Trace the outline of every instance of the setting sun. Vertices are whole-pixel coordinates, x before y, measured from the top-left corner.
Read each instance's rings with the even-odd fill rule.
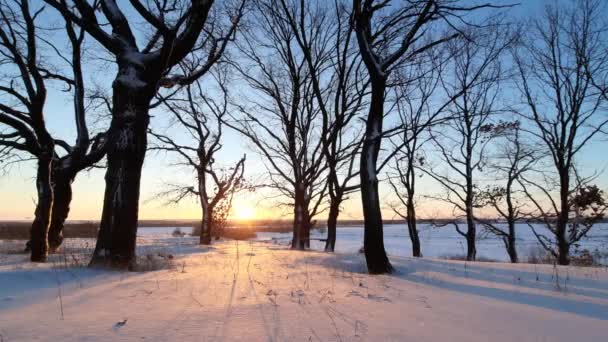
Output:
[[[234,209],[234,218],[240,220],[249,220],[254,218],[256,213],[254,208],[246,205],[242,205],[244,206],[239,206],[235,208]]]

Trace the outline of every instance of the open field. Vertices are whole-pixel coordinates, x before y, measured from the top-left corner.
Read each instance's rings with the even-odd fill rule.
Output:
[[[27,255],[13,253],[10,241],[0,242],[0,333],[3,341],[234,341],[564,341],[604,341],[608,330],[608,269],[521,264],[517,265],[391,257],[397,272],[389,276],[370,276],[366,274],[363,256],[354,253],[338,254],[292,251],[277,245],[257,242],[223,241],[210,247],[199,247],[193,237],[173,237],[166,233],[137,238],[140,264],[153,271],[123,273],[83,268],[94,241],[89,239],[67,239],[62,253],[52,255],[48,264],[30,264]]]
[[[0,240],[27,240],[29,237],[30,222],[12,222],[6,221],[0,223]],[[69,238],[96,238],[98,230],[98,223],[93,221],[88,222],[67,222],[64,229],[64,237]],[[222,232],[222,237],[244,240],[244,239],[255,238],[255,231],[284,231],[290,227],[284,228],[282,226],[265,228],[268,226],[253,227],[244,225],[240,226],[237,225]],[[183,221],[179,222],[175,221],[156,221],[152,222],[142,221],[140,224],[140,229],[153,228],[162,228],[171,227],[171,229],[181,230],[190,232],[195,227],[200,225],[195,222],[191,222]]]
[[[436,228],[429,224],[419,224],[419,228],[423,255],[431,258],[454,259],[464,258],[465,250],[464,241],[452,227]],[[222,237],[230,239],[271,241],[287,245],[292,238],[291,227],[283,220],[269,220],[250,223],[236,223],[222,232]],[[608,265],[608,224],[598,224],[594,229],[573,252],[573,263],[580,265]],[[537,263],[552,263],[550,256],[544,251],[526,224],[518,224],[517,229],[517,249],[522,261]],[[411,243],[404,223],[392,223],[388,221],[384,228],[384,241],[388,254],[394,256],[411,256]],[[144,236],[160,233],[169,235],[174,232],[184,235],[196,234],[196,222],[190,222],[188,226],[185,221],[142,221],[137,235]],[[490,261],[507,262],[508,258],[502,241],[495,236],[479,231],[477,246],[478,261]],[[357,226],[353,220],[344,226],[340,225],[337,231],[336,251],[343,253],[356,253],[362,247],[363,229],[361,225]],[[27,240],[29,231],[29,222],[0,222],[0,240]],[[65,237],[70,238],[89,238],[93,239],[97,237],[97,222],[69,222],[65,229]],[[315,250],[323,250],[326,233],[322,226],[313,230],[311,236],[311,248]],[[542,226],[536,229],[543,230]]]

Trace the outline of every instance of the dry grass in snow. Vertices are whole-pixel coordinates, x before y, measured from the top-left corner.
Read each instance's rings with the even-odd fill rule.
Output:
[[[24,254],[4,253],[10,249],[9,241],[0,245],[0,312],[0,337],[5,341],[290,341],[604,341],[608,332],[608,269],[600,268],[555,267],[548,265],[517,265],[403,258],[391,258],[398,272],[390,276],[366,276],[363,256],[290,251],[281,246],[245,241],[224,241],[211,247],[198,247],[195,238],[159,237],[139,239],[138,253],[143,264],[150,258],[158,261],[160,270],[145,272],[112,272],[86,269],[79,262],[90,248],[91,241],[74,239],[67,241],[64,252],[53,256],[53,262],[43,265],[31,265]]]

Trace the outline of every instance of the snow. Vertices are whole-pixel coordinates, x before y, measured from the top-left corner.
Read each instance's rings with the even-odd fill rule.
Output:
[[[425,257],[440,258],[466,255],[466,242],[463,237],[458,234],[452,226],[436,228],[428,224],[418,224],[422,252]],[[406,225],[405,224],[385,224],[384,229],[384,244],[389,255],[406,257],[412,255],[412,249]],[[478,231],[477,256],[482,259],[488,259],[507,262],[509,259],[503,242],[495,236],[486,234],[482,230]],[[355,253],[362,247],[363,235],[363,226],[354,226],[350,227],[337,227],[336,251],[342,253]],[[531,230],[526,224],[517,224],[516,228],[518,253],[523,261],[531,253],[535,252],[541,247]],[[598,250],[608,251],[608,224],[599,224],[591,233],[589,237],[581,242],[580,247],[591,251]],[[264,241],[274,240],[279,241],[287,241],[291,239],[291,233],[257,233],[258,239]],[[314,229],[311,233],[311,239],[322,239],[326,238],[326,233]],[[324,249],[324,242],[315,240],[311,242],[311,248],[320,251]],[[542,232],[543,227],[537,226],[537,230]]]
[[[138,73],[133,66],[129,66],[122,70],[118,76],[116,81],[120,82],[128,87],[135,89],[147,87],[147,83],[139,78]]]
[[[210,247],[199,247],[195,237],[173,237],[167,233],[145,233],[138,237],[138,254],[142,260],[164,260],[173,267],[147,272],[119,272],[92,270],[83,266],[95,242],[90,239],[66,239],[62,253],[52,255],[48,264],[27,263],[27,255],[15,253],[23,243],[0,241],[0,340],[6,341],[263,341],[604,341],[608,330],[608,269],[497,263],[468,263],[425,258],[419,259],[392,256],[391,260],[397,271],[395,275],[373,276],[365,274],[365,262],[359,253],[293,252],[283,246],[257,241],[222,241]]]

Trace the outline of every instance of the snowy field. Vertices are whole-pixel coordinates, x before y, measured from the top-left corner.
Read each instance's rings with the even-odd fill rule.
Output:
[[[432,258],[441,258],[466,255],[466,241],[450,226],[439,228],[434,228],[427,224],[420,224],[419,229],[423,255]],[[384,233],[387,254],[394,256],[411,256],[411,245],[405,224],[387,224]],[[503,242],[493,235],[487,234],[480,230],[477,245],[477,254],[479,258],[506,262],[509,260]],[[355,253],[362,247],[363,235],[363,226],[353,226],[351,227],[338,228],[337,233],[336,251],[340,253]],[[538,252],[540,245],[527,224],[518,224],[517,229],[517,243],[518,253],[523,261],[531,253]],[[600,224],[592,230],[591,235],[580,244],[580,248],[587,249],[592,252],[596,250],[608,251],[608,224]],[[291,233],[257,233],[257,239],[261,241],[273,241],[281,243],[288,243],[291,239]],[[170,233],[176,228],[168,227],[166,228],[144,228],[139,230],[140,235],[163,233]],[[311,249],[323,250],[324,242],[318,241],[312,241]],[[315,230],[312,234],[313,239],[322,239],[326,238],[326,233]],[[192,229],[186,228],[180,228],[182,232],[190,233]],[[536,226],[538,232],[545,233],[542,227]],[[608,259],[600,261],[608,263]]]
[[[211,247],[199,247],[194,237],[173,237],[169,234],[144,230],[138,239],[138,254],[142,267],[158,271],[118,272],[94,270],[84,268],[94,240],[82,239],[67,239],[62,252],[51,256],[51,262],[44,264],[27,263],[28,255],[17,253],[23,242],[0,241],[0,341],[326,341],[605,341],[608,334],[608,268],[557,267],[541,265],[449,261],[429,258],[416,259],[394,256],[390,259],[398,272],[390,276],[368,276],[362,256],[356,253],[293,252],[280,245],[254,241],[223,241]]]

